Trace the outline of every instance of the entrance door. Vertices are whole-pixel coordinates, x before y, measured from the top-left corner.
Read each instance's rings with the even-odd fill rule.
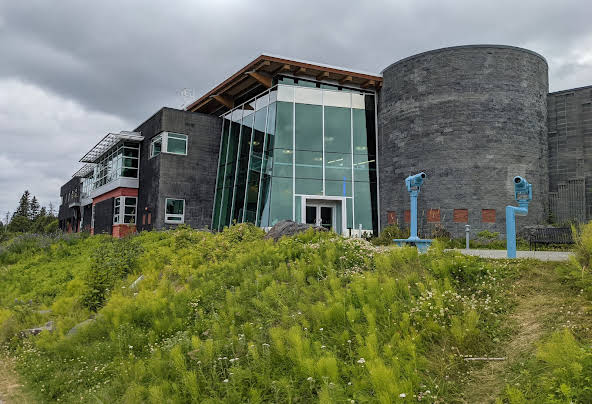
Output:
[[[323,227],[329,230],[333,230],[334,224],[334,206],[329,205],[325,204],[316,203],[312,203],[308,202],[306,208],[306,223],[315,225]]]

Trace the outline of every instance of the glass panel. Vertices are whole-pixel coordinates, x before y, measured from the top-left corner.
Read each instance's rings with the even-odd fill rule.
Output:
[[[137,178],[137,169],[127,168],[123,168],[121,172],[121,175],[122,177]]]
[[[304,178],[321,179],[322,181],[323,175],[323,169],[322,164],[323,160],[322,156],[322,152],[317,152],[303,151],[295,150],[295,158],[296,162],[295,173],[296,178]]]
[[[159,154],[160,154],[162,147],[162,141],[160,135],[157,140],[153,141],[152,146],[151,156],[155,156]]]
[[[321,206],[320,209],[321,226],[326,228],[330,230],[333,226],[333,218],[332,216],[333,212],[333,208],[329,207]]]
[[[123,212],[127,215],[135,215],[136,213],[136,209],[135,207],[127,206],[125,208],[125,212]]]
[[[133,157],[137,158],[139,152],[137,148],[133,148],[125,147],[123,150],[123,155],[127,157]]]
[[[223,191],[223,188],[218,188],[216,191],[215,202],[212,223],[212,229],[217,230],[219,225],[220,213],[221,207],[221,203]]]
[[[365,108],[364,95],[360,94],[354,94],[356,93],[352,94],[352,107],[353,109],[357,109],[364,110]]]
[[[351,167],[351,154],[331,153],[325,153],[325,179],[328,180],[351,181],[351,174],[352,176]]]
[[[136,198],[134,197],[126,197],[125,200],[125,205],[131,206],[135,206],[136,204]]]
[[[354,181],[365,181],[367,182],[374,181],[376,174],[376,161],[374,155],[354,155]],[[372,172],[373,176],[370,176]]]
[[[273,175],[273,176],[284,177],[292,177],[293,175],[292,169],[293,161],[293,154],[292,150],[284,149],[274,149]]]
[[[316,220],[317,208],[316,206],[306,206],[306,223],[315,225],[316,224]]]
[[[124,223],[133,224],[135,223],[135,215],[125,215],[124,218]]]
[[[299,79],[298,78],[296,85],[302,87],[317,87],[317,83],[315,82]]]
[[[166,202],[166,214],[178,214],[182,215],[184,212],[184,202],[183,200],[173,199],[168,199],[167,197]]]
[[[272,181],[271,204],[271,208],[269,226],[274,226],[279,220],[293,220],[293,200],[292,187],[293,183],[291,178],[280,178],[274,177]]]
[[[373,230],[373,222],[371,190],[370,183],[366,182],[356,182],[354,193],[355,225],[355,229],[359,230],[361,224],[363,230]]]
[[[316,179],[303,179],[295,178],[295,189],[297,194],[310,195],[323,195],[322,184],[322,179],[314,180]]]
[[[355,109],[352,111],[353,125],[353,135],[354,153],[359,154],[367,154],[369,151],[368,139],[368,135],[366,127],[366,113],[362,110]],[[369,152],[374,153],[376,149],[373,149]],[[374,137],[374,133],[371,134],[371,136]]]
[[[302,222],[302,214],[301,209],[302,197],[297,195],[293,198],[295,199],[295,222],[300,223]]]
[[[166,219],[168,221],[177,221],[181,222],[182,221],[182,217],[176,216],[167,216]]]
[[[226,158],[228,146],[228,139],[229,133],[230,121],[224,118],[223,123],[223,128],[221,138],[221,143],[220,154],[219,165],[222,166],[226,164]]]
[[[329,107],[325,107],[325,152],[330,152],[351,153],[351,111],[349,108]]]
[[[335,181],[327,180],[325,183],[325,195],[330,196],[352,196],[352,185],[351,181]]]
[[[254,114],[251,114],[244,118],[241,132],[240,149],[237,171],[237,176],[234,191],[235,193],[234,198],[233,215],[232,220],[240,224],[243,220],[245,197],[248,169],[250,148],[252,139],[252,131]]]
[[[276,104],[277,112],[276,131],[274,143],[275,148],[293,149],[293,104],[285,102],[277,102]]]
[[[187,139],[186,135],[182,137],[178,135],[169,134],[167,141],[167,152],[177,154],[186,154]]]
[[[262,227],[269,227],[269,221],[271,193],[271,176],[265,175],[262,179],[260,192],[261,194],[259,204],[259,220],[258,225]]]
[[[353,208],[352,203],[353,199],[351,198],[347,198],[346,201],[346,211],[347,221],[346,226],[349,230],[353,228]]]
[[[123,161],[123,166],[126,167],[137,168],[138,166],[138,159],[130,158],[124,158]]]
[[[295,108],[296,120],[295,141],[296,139],[296,149],[301,150],[323,151],[322,138],[322,107],[318,105],[296,104]]]

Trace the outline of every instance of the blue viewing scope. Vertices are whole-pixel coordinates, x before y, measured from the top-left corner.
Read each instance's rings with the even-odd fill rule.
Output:
[[[417,188],[419,189],[423,183],[424,179],[426,178],[426,174],[424,172],[420,172],[420,173],[410,176],[405,179],[406,186],[408,191],[412,191],[412,188]]]
[[[515,194],[515,198],[518,202],[518,200],[525,200],[530,201],[532,198],[532,185],[521,176],[515,176],[513,179]]]

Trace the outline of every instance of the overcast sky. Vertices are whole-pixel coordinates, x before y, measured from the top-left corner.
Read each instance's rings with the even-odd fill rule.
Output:
[[[548,60],[551,91],[592,85],[592,1],[501,0],[427,1],[416,0],[364,1],[204,1],[134,1],[0,0],[0,218],[14,209],[21,193],[27,188],[45,204],[59,205],[59,189],[81,165],[77,160],[109,131],[132,130],[163,106],[180,107],[185,101],[179,92],[184,88],[191,89],[197,98],[262,53],[269,53],[368,71],[379,72],[392,62],[422,51],[453,45],[488,43],[521,46],[541,53]]]

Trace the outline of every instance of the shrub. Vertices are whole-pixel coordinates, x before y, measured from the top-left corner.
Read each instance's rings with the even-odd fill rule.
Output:
[[[117,280],[121,279],[132,272],[135,268],[138,256],[142,253],[142,247],[136,243],[133,238],[115,239],[110,237],[104,239],[103,243],[93,253],[91,257],[92,264],[90,268],[84,276],[86,286],[86,290],[82,298],[83,305],[94,311],[98,310],[102,306]]]
[[[382,231],[379,236],[369,240],[375,245],[393,245],[393,239],[403,239],[409,237],[409,229],[402,229],[396,224],[392,224],[385,227]]]

